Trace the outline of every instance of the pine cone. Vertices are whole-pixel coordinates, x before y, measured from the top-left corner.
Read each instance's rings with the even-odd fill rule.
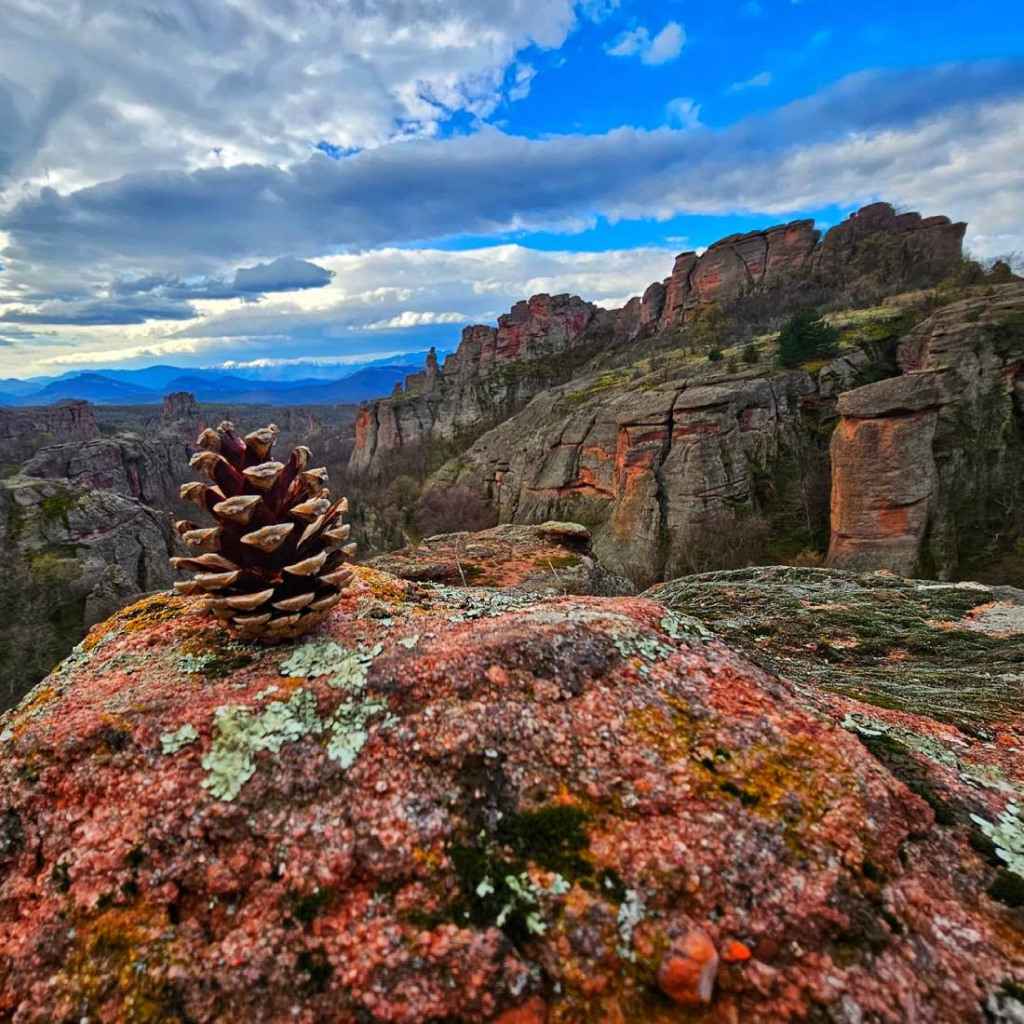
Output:
[[[331,503],[326,469],[306,469],[312,453],[306,447],[295,448],[286,464],[268,460],[278,432],[274,424],[240,438],[231,422],[223,422],[216,431],[205,429],[196,442],[202,450],[191,459],[190,465],[213,482],[184,484],[180,495],[212,514],[218,525],[205,529],[187,520],[175,524],[183,542],[198,554],[170,560],[173,568],[195,572],[193,579],[173,585],[180,594],[206,594],[209,609],[239,637],[271,644],[298,637],[324,621],[354,573],[344,564],[357,546],[347,542],[350,527],[340,521],[348,506],[347,498]]]

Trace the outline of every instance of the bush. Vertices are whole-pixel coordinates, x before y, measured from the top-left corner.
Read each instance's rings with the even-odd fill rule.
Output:
[[[838,333],[835,328],[826,323],[814,309],[804,309],[797,312],[783,328],[779,338],[779,354],[782,365],[791,368],[811,360],[830,357],[836,355],[838,350],[837,345]]]
[[[744,363],[751,364],[755,364],[759,361],[760,355],[758,348],[755,344],[751,342],[743,350],[741,356]]]
[[[417,506],[415,516],[416,524],[421,536],[428,537],[439,534],[465,531],[474,532],[496,526],[498,519],[496,508],[479,493],[469,488],[459,487],[446,490],[430,490],[421,498]]]
[[[707,352],[707,357],[710,362],[719,362],[724,358],[724,354],[721,349],[717,347],[713,347]]]
[[[735,356],[730,355],[726,363],[726,368],[729,373],[737,373],[739,366]]]

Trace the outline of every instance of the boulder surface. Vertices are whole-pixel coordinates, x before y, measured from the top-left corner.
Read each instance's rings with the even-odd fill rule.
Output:
[[[568,597],[412,583],[365,568],[319,634],[286,648],[237,644],[189,598],[150,597],[95,628],[70,658],[0,722],[0,1016],[20,1024],[47,1021],[646,1021],[926,1021],[944,1024],[1019,1019],[1024,979],[1020,918],[1010,881],[993,897],[988,856],[1011,855],[1012,782],[989,774],[977,809],[994,836],[985,852],[936,822],[936,810],[800,688],[772,676],[707,633],[698,621],[647,598]]]

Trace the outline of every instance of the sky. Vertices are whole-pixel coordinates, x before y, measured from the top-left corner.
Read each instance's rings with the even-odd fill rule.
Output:
[[[669,274],[676,252],[704,247],[723,235],[810,216],[824,229],[875,199],[968,222],[967,247],[980,258],[1024,250],[1024,9],[1018,0],[990,0],[977,18],[949,0],[717,0],[196,0],[0,0],[0,378],[166,363],[184,366],[346,364],[383,354],[454,348],[464,324],[493,321],[521,297],[564,290],[613,308]]]

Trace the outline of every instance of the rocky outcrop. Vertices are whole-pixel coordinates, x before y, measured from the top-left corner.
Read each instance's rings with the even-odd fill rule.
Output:
[[[837,393],[856,379],[863,356],[837,360],[815,375],[800,370],[766,378],[754,370],[733,374],[695,365],[687,376],[664,383],[633,379],[624,371],[613,387],[609,377],[586,378],[539,395],[523,412],[483,436],[462,455],[445,465],[428,481],[431,488],[467,487],[486,492],[497,504],[503,521],[530,523],[555,518],[582,522],[593,532],[595,554],[609,570],[645,585],[701,562],[700,547],[712,544],[726,559],[756,538],[740,536],[754,524],[747,514],[758,511],[773,489],[777,498],[783,489],[783,467],[801,485],[800,475],[822,471],[826,453],[805,424],[827,418]],[[747,549],[741,554],[756,561],[758,552]]]
[[[923,568],[944,578],[956,573],[959,562],[977,560],[989,542],[1020,532],[1024,452],[1024,287],[1013,284],[998,288],[994,295],[975,298],[941,309],[902,340],[897,357],[903,375],[847,392],[839,400],[840,423],[832,439],[832,535],[829,563],[844,568],[890,568],[907,575]]]
[[[113,491],[73,486],[63,480],[40,480],[17,476],[0,482],[0,704],[11,705],[77,643],[92,624],[103,619],[140,593],[169,586],[173,578],[167,559],[174,549],[171,519]]]
[[[805,268],[809,268],[820,237],[813,221],[801,220],[762,231],[730,236],[713,244],[700,256],[695,252],[684,253],[677,257],[672,275],[666,282],[666,299],[660,325],[666,327],[692,319],[702,305],[714,302],[729,302],[754,293],[794,284]]]
[[[1014,1020],[1024,977],[1010,863],[1021,779],[1019,718],[995,717],[999,743],[975,742],[929,720],[838,705],[768,674],[665,603],[633,598],[539,598],[522,592],[425,586],[364,569],[317,637],[274,651],[233,641],[190,601],[161,594],[96,627],[80,650],[0,723],[0,1014],[20,1024],[69,1019],[129,1020],[146,1008],[201,1024],[221,1020],[542,1022],[546,1020],[701,1021],[777,1024],[814,1017],[900,1024],[908,1008],[932,1024]],[[916,728],[948,783],[939,795],[927,759],[913,749],[902,756],[902,771],[921,770],[908,787],[889,766]],[[954,787],[954,772],[988,784]]]
[[[412,452],[430,440],[450,441],[508,416],[540,390],[559,380],[561,363],[574,350],[597,342],[614,331],[614,317],[573,295],[540,295],[516,305],[511,312],[500,317],[496,328],[480,326],[465,328],[458,349],[446,358],[441,368],[432,349],[424,372],[407,376],[404,389],[396,388],[392,398],[368,404],[359,411],[355,428],[355,445],[349,465],[350,471],[374,473],[388,456]]]
[[[86,440],[98,437],[100,433],[92,405],[84,401],[68,401],[53,405],[20,409],[0,408],[0,461],[8,465],[18,465],[42,446],[56,441],[71,440]]]
[[[593,355],[693,321],[704,307],[724,307],[759,298],[770,304],[760,312],[771,321],[802,303],[836,299],[857,283],[869,279],[873,295],[939,282],[960,256],[966,225],[941,217],[923,218],[917,213],[898,214],[888,203],[868,205],[821,237],[811,220],[803,220],[717,241],[701,255],[691,251],[678,256],[671,276],[663,283],[655,283],[620,310],[604,311],[574,296],[541,296],[519,303],[494,326],[466,327],[459,347],[440,367],[433,356],[425,371],[411,376],[391,397],[365,405],[358,414],[355,445],[348,468],[355,473],[379,474],[388,458],[410,456],[429,442],[460,446],[517,411],[544,388],[569,380],[584,362],[574,366],[569,354],[581,350]]]
[[[589,594],[606,596],[633,593],[633,586],[623,578],[614,576],[602,567],[593,555],[591,537],[586,528],[574,523],[549,522],[534,526],[505,525],[481,532],[446,534],[425,539],[419,544],[377,557],[368,563],[372,567],[408,580],[473,586],[511,588],[539,594]]]
[[[162,413],[164,417],[169,419],[184,418],[195,420],[199,418],[200,412],[194,393],[182,391],[169,394],[164,396],[162,404]]]
[[[157,508],[168,509],[177,504],[180,485],[189,479],[188,462],[192,447],[168,432],[147,439],[131,434],[123,434],[113,437],[49,446],[41,450],[23,466],[22,472],[29,477],[66,479],[75,486],[113,491]]]
[[[759,294],[774,294],[784,306],[817,289],[827,289],[836,294],[856,280],[882,271],[890,290],[938,282],[961,256],[966,225],[941,216],[925,218],[916,213],[898,214],[890,204],[878,203],[862,208],[821,237],[812,220],[804,220],[723,239],[709,247],[701,256],[694,252],[681,253],[666,284],[666,299],[660,324],[662,328],[694,319],[702,306],[712,303],[730,303]]]

